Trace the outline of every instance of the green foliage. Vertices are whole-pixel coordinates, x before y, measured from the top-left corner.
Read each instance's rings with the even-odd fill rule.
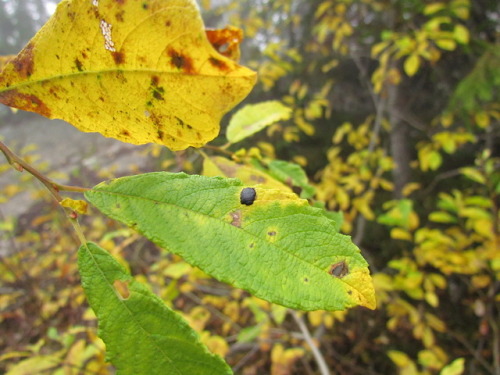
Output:
[[[374,308],[373,294],[367,282],[369,275],[366,263],[349,238],[334,231],[334,224],[322,214],[321,210],[309,206],[306,201],[298,199],[294,195],[273,189],[255,188],[256,197],[251,205],[242,204],[240,196],[244,186],[240,181],[227,179],[158,172],[123,178],[100,184],[84,194],[86,198],[108,216],[132,227],[162,247],[181,256],[189,262],[218,279],[248,290],[258,297],[293,308],[304,310],[340,310],[359,304]],[[340,265],[345,268],[341,275],[334,274],[333,267]],[[268,265],[277,270],[288,271],[269,274]]]
[[[157,374],[161,373],[184,374],[232,374],[231,370],[221,358],[209,353],[205,346],[200,343],[196,334],[181,317],[170,309],[144,285],[134,280],[126,270],[105,250],[92,243],[87,243],[80,248],[78,255],[78,262],[82,280],[82,284],[90,304],[99,319],[99,334],[106,343],[108,359],[116,366],[118,374]]]
[[[267,127],[276,122],[289,119],[291,110],[278,101],[269,101],[256,104],[248,104],[233,115],[227,129],[227,138],[229,142],[234,143],[238,142]]]

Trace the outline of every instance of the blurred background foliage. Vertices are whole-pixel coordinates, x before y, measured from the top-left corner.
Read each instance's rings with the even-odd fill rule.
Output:
[[[319,374],[317,366],[297,319],[304,321],[333,374],[402,374],[409,375],[500,374],[500,7],[497,0],[279,0],[199,1],[207,27],[219,27],[228,24],[243,28],[246,37],[241,47],[241,62],[259,72],[259,83],[244,104],[275,100],[291,109],[290,115],[257,134],[227,148],[241,168],[284,160],[296,162],[307,172],[311,202],[323,202],[328,209],[343,212],[341,231],[351,235],[369,261],[377,291],[378,309],[372,312],[358,307],[346,312],[313,312],[296,315],[216,281],[174,256],[165,253],[132,231],[95,213],[82,219],[88,237],[120,259],[165,302],[181,312],[213,351],[224,356],[237,374]],[[1,201],[27,190],[36,204],[24,217],[12,218],[0,208],[3,252],[0,267],[0,371],[12,374],[106,374],[114,372],[105,362],[104,346],[97,336],[95,319],[85,303],[75,263],[77,240],[55,204],[31,185],[30,177],[13,175],[0,196]],[[0,54],[15,54],[45,20],[57,1],[28,0],[1,0],[0,5]],[[150,169],[202,173],[202,157],[192,150],[174,154],[155,145],[146,150]],[[74,184],[86,186],[115,175],[112,168],[66,176]],[[26,150],[20,153],[34,159],[37,152]],[[1,122],[14,115],[4,109]],[[33,159],[34,164],[49,172],[48,167]],[[224,132],[215,144],[225,144]],[[3,162],[0,170],[5,174],[8,166]],[[139,173],[134,165],[130,173]]]

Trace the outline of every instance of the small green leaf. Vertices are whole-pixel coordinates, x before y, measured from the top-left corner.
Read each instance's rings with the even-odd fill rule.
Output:
[[[322,210],[309,206],[308,202],[291,193],[255,186],[256,197],[251,205],[240,204],[240,194],[245,187],[240,180],[159,172],[121,178],[97,186],[84,194],[88,200],[107,215],[132,227],[159,245],[183,257],[186,261],[218,279],[249,291],[260,298],[292,308],[306,310],[341,310],[357,305],[376,308],[373,285],[366,262],[348,236],[341,235],[335,231],[335,224],[325,216]],[[335,269],[341,269],[340,276],[331,273]]]
[[[464,369],[464,362],[465,362],[464,358],[458,358],[453,361],[453,362],[446,366],[441,370],[440,375],[460,375],[463,373]]]
[[[461,174],[462,174],[469,179],[476,182],[480,184],[484,184],[486,183],[486,179],[485,177],[480,171],[473,167],[464,167],[460,169]]]
[[[458,219],[454,216],[446,212],[441,211],[437,211],[429,214],[429,220],[440,223],[456,223]]]
[[[291,109],[278,101],[267,101],[259,103],[246,105],[232,116],[227,131],[227,137],[230,143],[234,143],[238,142],[258,132],[268,126],[279,121],[288,120],[291,115]]]
[[[272,176],[289,186],[295,186],[301,189],[300,197],[306,199],[313,197],[315,193],[315,188],[309,184],[308,178],[304,170],[297,164],[284,161],[280,160],[272,160],[269,164],[269,171]]]
[[[262,325],[258,324],[260,325],[256,325],[243,328],[238,334],[237,337],[237,342],[239,343],[243,343],[250,342],[256,339],[262,331]]]
[[[130,275],[109,253],[92,243],[88,243],[80,248],[78,254],[78,261],[83,287],[92,308],[98,317],[99,325],[99,334],[106,344],[108,358],[117,369],[119,375],[154,374],[169,374],[184,375],[198,374],[209,375],[232,374],[231,369],[220,357],[210,353],[200,341],[197,335],[179,315],[170,309],[144,285],[134,280]]]

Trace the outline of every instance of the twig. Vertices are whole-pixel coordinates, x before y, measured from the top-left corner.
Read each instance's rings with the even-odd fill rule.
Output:
[[[304,336],[304,339],[307,343],[311,349],[313,355],[318,365],[321,375],[330,375],[330,371],[322,354],[315,345],[312,338],[308,328],[301,317],[298,316],[297,312],[293,310],[289,310],[291,314]]]
[[[60,203],[63,199],[58,192],[63,191],[77,192],[82,193],[89,190],[88,188],[78,187],[59,184],[51,180],[42,174],[28,163],[18,156],[7,147],[4,143],[0,142],[0,149],[6,158],[9,163],[15,169],[20,172],[25,170],[32,175],[41,182],[49,191],[55,199]]]
[[[8,162],[15,169],[20,172],[26,171],[41,182],[49,191],[55,200],[59,203],[64,199],[59,193],[61,191],[77,192],[82,193],[89,190],[88,188],[78,187],[59,184],[48,178],[28,163],[18,156],[3,143],[0,141],[0,150],[4,155]],[[73,227],[81,243],[83,244],[87,242],[83,234],[83,232],[77,220],[78,214],[74,211],[64,206],[63,208]]]

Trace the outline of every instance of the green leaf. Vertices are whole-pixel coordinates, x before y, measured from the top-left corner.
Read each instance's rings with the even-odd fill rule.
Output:
[[[485,177],[480,171],[473,167],[464,167],[460,169],[461,174],[462,174],[469,179],[483,185],[487,182]]]
[[[446,366],[441,370],[440,375],[460,375],[463,373],[464,369],[464,362],[465,362],[464,358],[458,358],[453,361],[453,362]]]
[[[446,212],[440,211],[436,211],[429,214],[429,220],[440,223],[457,223],[457,218],[454,216]]]
[[[291,109],[278,101],[267,101],[259,103],[246,105],[232,116],[227,131],[227,137],[230,143],[235,143],[240,141],[279,121],[288,120],[291,115]]]
[[[183,257],[186,261],[218,279],[249,291],[260,298],[289,307],[304,310],[340,310],[357,305],[375,308],[375,299],[373,286],[366,262],[348,236],[341,235],[334,230],[334,223],[325,216],[322,210],[309,206],[307,201],[299,198],[294,194],[262,187],[255,187],[256,197],[250,205],[240,204],[240,193],[245,187],[240,180],[160,172],[121,178],[98,185],[84,194],[88,200],[107,215],[132,227],[159,245]]]
[[[308,178],[304,170],[297,164],[284,161],[280,160],[272,160],[269,164],[269,171],[272,176],[290,186],[295,186],[301,188],[300,197],[306,199],[313,197],[315,194],[315,188],[309,184]]]
[[[210,353],[200,341],[197,335],[179,315],[170,309],[144,285],[134,280],[126,270],[107,252],[93,243],[88,243],[80,248],[78,254],[78,261],[83,287],[92,308],[98,317],[99,325],[99,334],[106,344],[108,358],[118,370],[118,374],[177,374],[200,374],[207,375],[232,374],[231,369],[220,357]]]
[[[439,2],[435,3],[429,4],[424,7],[423,14],[426,15],[431,15],[440,11],[444,9],[446,9],[446,4],[445,4],[441,2]]]

